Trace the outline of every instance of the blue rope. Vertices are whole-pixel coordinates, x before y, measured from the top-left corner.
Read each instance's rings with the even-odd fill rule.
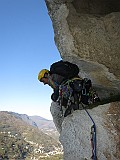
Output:
[[[87,110],[83,107],[91,120],[93,122],[93,126],[92,126],[94,130],[93,139],[94,148],[93,149],[93,160],[97,160],[96,147],[96,127],[95,123],[93,119]]]

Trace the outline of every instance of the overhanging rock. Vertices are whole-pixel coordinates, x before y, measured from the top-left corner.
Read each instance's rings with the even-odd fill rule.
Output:
[[[48,8],[48,12],[51,18],[53,25],[56,45],[61,55],[64,60],[68,60],[75,63],[79,65],[80,71],[80,77],[87,77],[91,79],[94,85],[99,91],[100,97],[108,102],[116,101],[120,99],[120,28],[120,0],[97,0],[99,1],[93,0],[92,1],[86,0],[45,0]],[[106,103],[105,101],[102,103]]]

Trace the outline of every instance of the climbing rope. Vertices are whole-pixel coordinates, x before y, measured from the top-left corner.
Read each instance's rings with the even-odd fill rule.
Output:
[[[91,127],[91,142],[92,150],[92,154],[91,159],[96,160],[97,160],[97,156],[96,149],[97,151],[96,142],[96,125],[93,119],[87,110],[82,103],[83,110],[84,109],[91,120],[93,124]]]

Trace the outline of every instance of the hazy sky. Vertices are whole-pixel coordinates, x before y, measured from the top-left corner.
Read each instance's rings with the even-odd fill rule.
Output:
[[[38,115],[46,118],[51,119],[50,109],[52,89],[48,86],[45,86],[37,80],[37,76],[39,71],[44,68],[49,68],[52,63],[61,59],[58,51],[54,41],[54,34],[51,20],[48,14],[47,8],[44,0],[0,0],[0,111],[11,111],[31,115]]]

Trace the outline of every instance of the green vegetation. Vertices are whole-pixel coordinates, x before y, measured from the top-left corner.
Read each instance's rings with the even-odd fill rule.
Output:
[[[8,133],[4,132],[2,133],[1,131],[0,136],[0,158],[5,159],[25,159],[27,155],[28,155],[32,152],[33,148],[30,144],[24,141],[24,140],[17,137],[13,136]]]
[[[30,125],[25,122],[21,119],[16,117],[8,112],[0,112],[0,159],[4,159],[17,160],[15,159],[29,160],[32,158],[30,157],[38,159],[40,158],[40,160],[59,160],[61,159],[61,155],[57,155],[58,154],[55,152],[55,148],[60,149],[61,147],[60,142],[59,144],[56,140],[45,134],[37,128]],[[54,153],[57,154],[53,156],[49,154],[50,151],[51,154]],[[48,154],[51,156],[46,157],[47,154]]]

